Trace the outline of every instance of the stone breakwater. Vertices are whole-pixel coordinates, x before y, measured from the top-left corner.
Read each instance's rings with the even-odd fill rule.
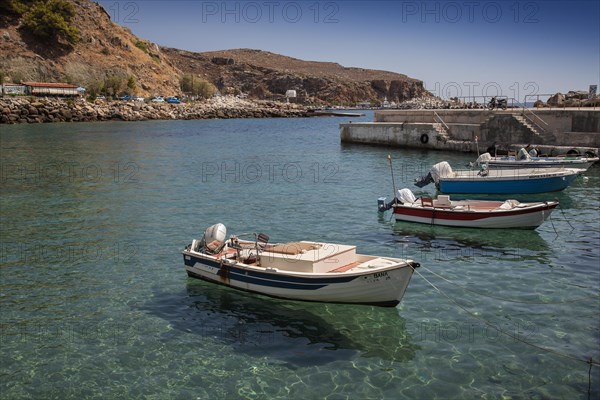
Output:
[[[70,100],[51,98],[7,97],[0,98],[0,123],[8,124],[25,123],[70,122],[107,121],[111,120],[134,121],[182,119],[212,119],[245,118],[307,117],[305,108],[297,105],[268,101],[251,101],[228,96],[213,98],[209,100],[190,103],[173,104],[163,103],[149,103],[130,101],[118,101],[106,102],[102,101],[88,102],[82,99]]]

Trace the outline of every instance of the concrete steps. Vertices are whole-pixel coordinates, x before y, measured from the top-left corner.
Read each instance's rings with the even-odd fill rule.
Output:
[[[496,111],[484,110],[409,110],[375,111],[374,122],[368,122],[340,124],[340,138],[342,142],[364,143],[421,149],[452,150],[476,152],[478,143],[480,151],[492,145],[505,150],[513,149],[515,143],[530,143],[540,147],[560,146],[582,148],[589,146],[596,152],[600,144],[600,109],[547,110],[543,109],[516,109]],[[477,145],[474,138],[478,137]]]
[[[528,121],[524,116],[520,115],[514,115],[514,118],[517,120],[523,125],[530,131],[534,134],[539,136],[540,135],[539,131],[535,128],[535,126]]]
[[[448,131],[444,126],[442,123],[433,123],[433,126],[437,133],[439,140],[443,141],[445,144],[449,139],[450,141],[450,135]]]
[[[525,129],[531,133],[533,138],[532,142],[537,143],[545,143],[546,140],[545,140],[543,136],[538,130],[525,116],[521,115],[515,115],[513,114],[514,119],[516,119]]]

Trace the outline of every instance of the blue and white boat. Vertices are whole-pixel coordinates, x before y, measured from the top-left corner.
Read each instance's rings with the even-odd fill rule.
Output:
[[[281,298],[306,301],[394,306],[401,301],[414,271],[420,265],[412,260],[356,254],[356,246],[305,241],[274,244],[268,244],[269,238],[266,234],[254,234],[255,240],[243,240],[233,235],[226,241],[226,229],[221,223],[208,227],[201,240],[195,240],[183,250],[184,263],[188,276],[228,286],[237,289]]]
[[[445,161],[434,165],[428,175],[415,183],[418,187],[422,187],[431,182],[435,182],[437,188],[441,193],[470,194],[531,194],[565,190],[585,169],[569,168],[525,168],[503,169],[491,169],[483,168],[479,170],[467,170],[453,171],[450,165]]]

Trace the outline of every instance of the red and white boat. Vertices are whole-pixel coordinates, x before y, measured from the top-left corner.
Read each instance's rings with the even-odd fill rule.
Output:
[[[396,221],[404,221],[435,225],[458,227],[485,228],[512,228],[535,229],[548,219],[553,210],[559,203],[555,201],[521,203],[516,200],[495,201],[487,200],[464,200],[454,201],[447,195],[440,195],[434,199],[426,197],[416,198],[409,189],[401,189],[394,200],[386,205],[385,198],[378,198],[379,211],[384,211],[391,208]]]

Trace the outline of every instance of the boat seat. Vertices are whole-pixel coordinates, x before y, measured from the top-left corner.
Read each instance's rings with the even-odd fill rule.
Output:
[[[304,253],[307,251],[319,249],[321,246],[317,244],[312,243],[292,242],[287,243],[279,244],[266,247],[264,251],[274,253],[290,255],[296,255]]]
[[[327,272],[332,273],[340,273],[345,272],[359,265],[361,263],[359,262],[352,262],[352,263],[338,267]]]
[[[220,253],[223,249],[227,243],[226,241],[220,242],[222,241],[214,240],[206,245],[207,249],[214,254]]]
[[[267,245],[268,242],[270,238],[269,237],[269,236],[263,233],[259,233],[256,237],[256,242],[257,248],[261,251],[263,251]]]
[[[432,198],[426,197],[421,197],[421,205],[424,207],[433,207],[433,202]]]
[[[269,236],[263,233],[258,233],[260,234],[255,234],[256,239],[254,248],[249,250],[248,254],[245,258],[244,263],[249,264],[256,262],[258,264],[260,264],[260,253],[264,251],[267,245],[269,240]]]
[[[450,195],[439,195],[436,200],[433,201],[433,206],[438,207],[444,208],[448,208],[451,207],[451,202],[449,196]]]

